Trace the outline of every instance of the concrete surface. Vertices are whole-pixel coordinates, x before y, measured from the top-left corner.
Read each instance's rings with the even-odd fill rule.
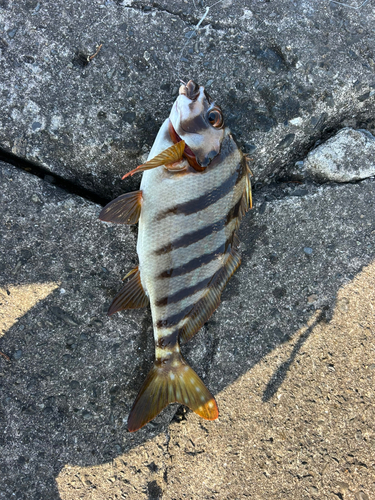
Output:
[[[207,2],[111,0],[49,2],[0,0],[0,158],[0,228],[0,499],[31,500],[173,499],[370,500],[375,496],[375,431],[374,427],[375,321],[375,224],[373,158],[361,130],[374,134],[375,63],[373,32],[375,18],[373,0],[357,11],[325,0],[225,1],[211,9],[196,34],[193,30],[205,12]],[[220,419],[209,424],[175,404],[135,435],[126,431],[127,415],[154,357],[150,310],[128,311],[107,319],[106,311],[124,276],[136,263],[136,230],[98,222],[99,203],[138,186],[139,177],[121,183],[120,176],[136,166],[149,149],[176,96],[179,78],[198,80],[217,99],[242,149],[249,154],[254,177],[254,208],[243,220],[240,231],[242,265],[225,290],[220,307],[198,334],[183,349],[185,356],[218,399]],[[329,172],[314,177],[306,171],[307,157],[313,151],[344,158],[352,175],[339,185]],[[345,127],[358,131],[340,142]],[[343,172],[343,163],[336,161],[337,170]]]
[[[143,153],[149,151],[159,127],[168,114],[178,91],[179,80],[192,78],[206,86],[223,109],[228,123],[244,151],[250,154],[258,182],[263,182],[288,172],[294,161],[303,159],[319,140],[324,140],[346,125],[375,132],[373,111],[375,91],[373,27],[375,23],[375,11],[371,2],[358,11],[342,7],[328,0],[225,1],[210,10],[197,35],[189,38],[205,11],[206,2],[164,1],[122,1],[100,0],[90,1],[59,0],[47,3],[34,0],[15,2],[4,0],[0,2],[0,98],[2,106],[0,117],[0,149],[33,161],[77,184],[110,198],[125,190],[134,189],[138,179],[121,182],[122,175],[139,164]],[[95,54],[97,44],[103,44],[100,51],[89,63],[86,58]]]
[[[172,406],[152,423],[133,435],[126,431],[126,417],[154,354],[149,310],[121,313],[109,320],[104,313],[125,272],[135,264],[135,234],[127,228],[97,222],[99,207],[24,172],[3,164],[1,170],[3,220],[1,227],[2,254],[1,277],[5,323],[0,349],[11,361],[1,358],[2,478],[1,498],[182,498],[291,498],[330,498],[339,481],[348,485],[345,500],[363,490],[368,495],[374,490],[373,429],[374,336],[373,297],[375,244],[374,179],[346,185],[279,184],[255,193],[256,209],[249,213],[241,227],[243,263],[225,291],[221,306],[199,334],[184,347],[185,356],[217,396],[221,415],[219,422],[207,423],[180,409],[169,425],[177,408]]]

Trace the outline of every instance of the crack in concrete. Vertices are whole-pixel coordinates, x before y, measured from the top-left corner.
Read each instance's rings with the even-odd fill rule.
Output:
[[[0,161],[13,166],[25,172],[30,175],[33,175],[67,192],[96,204],[103,206],[110,202],[112,198],[104,197],[98,193],[82,187],[50,171],[45,167],[0,148]],[[286,174],[277,177],[275,181],[269,184],[257,183],[253,187],[253,196],[259,200],[259,208],[266,202],[270,202],[266,198],[271,197],[273,201],[280,201],[289,198],[300,197],[292,193],[286,193],[283,189],[282,184],[298,183],[298,189],[305,189],[309,186],[319,187],[317,186],[329,187],[350,184],[359,184],[375,177],[371,176],[354,181],[342,182],[326,181],[328,182],[319,182],[309,179],[305,179],[298,181]],[[130,228],[135,230],[135,226]]]
[[[33,175],[60,188],[67,192],[75,195],[99,205],[104,206],[111,200],[95,192],[80,186],[50,171],[46,168],[36,163],[9,152],[2,148],[0,148],[0,161],[13,166],[31,175]]]
[[[181,12],[173,11],[160,5],[160,4],[154,2],[152,6],[144,5],[140,2],[139,3],[135,3],[130,6],[122,6],[125,8],[130,10],[134,10],[138,12],[150,13],[153,11],[155,11],[168,14],[179,19],[192,28],[196,28],[197,25],[200,21],[204,12],[202,10],[202,15],[198,16],[194,16]],[[215,30],[219,30],[231,28],[240,28],[235,24],[228,24],[222,25],[220,22],[216,21],[203,20],[201,24],[199,25],[199,29],[209,26]],[[250,33],[251,30],[247,31],[248,30],[240,30],[245,32]]]

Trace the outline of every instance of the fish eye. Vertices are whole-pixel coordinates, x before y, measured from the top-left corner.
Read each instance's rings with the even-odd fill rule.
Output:
[[[208,112],[208,113],[207,117],[208,121],[213,127],[217,128],[221,128],[223,125],[223,116],[220,110],[218,109],[213,109]]]

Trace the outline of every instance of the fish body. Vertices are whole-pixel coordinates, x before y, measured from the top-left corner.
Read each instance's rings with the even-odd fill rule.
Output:
[[[221,110],[203,88],[190,81],[187,85],[183,85],[169,117],[162,125],[146,162],[139,193],[139,223],[137,249],[139,264],[129,285],[115,298],[111,313],[127,307],[140,307],[137,301],[129,303],[127,288],[135,288],[143,305],[149,300],[152,313],[155,345],[155,363],[140,390],[129,417],[128,430],[136,430],[152,419],[169,403],[176,402],[184,404],[206,419],[215,419],[218,415],[217,405],[212,395],[181,355],[180,344],[190,339],[210,317],[219,304],[221,294],[231,276],[241,263],[236,249],[237,241],[236,231],[243,215],[251,204],[251,189],[246,159],[236,145],[228,128],[224,126]],[[157,167],[152,166],[165,151],[176,151],[178,146],[184,153],[180,159]],[[111,201],[102,219],[119,222],[113,214],[117,205],[117,215],[122,206],[121,202]]]

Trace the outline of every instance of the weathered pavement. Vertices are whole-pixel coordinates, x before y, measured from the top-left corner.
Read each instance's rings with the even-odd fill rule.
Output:
[[[132,435],[126,431],[126,417],[154,355],[150,311],[129,311],[107,319],[106,310],[127,271],[136,264],[136,230],[98,222],[99,205],[71,193],[72,184],[92,190],[100,200],[135,187],[116,180],[147,151],[174,98],[172,34],[181,30],[180,48],[185,34],[200,19],[190,4],[146,4],[56,2],[50,9],[37,2],[24,2],[22,6],[0,1],[1,105],[0,146],[8,162],[37,161],[39,170],[30,163],[22,164],[45,179],[0,162],[1,207],[0,228],[0,351],[11,359],[0,356],[1,499],[176,499],[217,498],[370,500],[375,493],[374,375],[375,371],[375,232],[373,139],[363,146],[361,133],[349,131],[345,143],[352,140],[345,167],[340,169],[341,140],[324,141],[345,125],[373,132],[374,71],[370,37],[374,23],[373,7],[354,12],[325,2],[247,2],[246,7],[228,3],[206,16],[205,27],[183,54],[182,72],[207,85],[223,107],[244,150],[251,153],[256,180],[255,207],[244,220],[240,230],[242,265],[228,286],[219,309],[183,352],[216,396],[220,411],[219,421],[208,423],[173,405],[142,430]],[[104,42],[100,53],[85,67],[74,50],[95,51],[95,42]],[[306,156],[317,140],[323,141],[322,148]],[[58,187],[64,179],[72,182],[67,191]],[[320,158],[322,176],[310,159]],[[337,168],[344,176],[338,184]]]
[[[281,198],[270,191],[256,195],[256,208],[248,215],[241,229],[243,263],[225,292],[221,306],[205,327],[184,349],[188,359],[217,396],[221,414],[219,422],[205,423],[189,413],[180,415],[171,426],[172,407],[139,433],[128,434],[125,420],[140,384],[151,363],[153,352],[150,312],[134,311],[109,319],[104,313],[124,274],[135,263],[135,237],[130,229],[97,222],[98,207],[34,177],[2,164],[1,171],[5,217],[0,231],[4,251],[1,270],[4,333],[0,349],[11,357],[11,362],[1,361],[2,409],[2,461],[3,487],[0,498],[45,498],[122,498],[168,498],[291,498],[330,498],[329,494],[346,489],[345,498],[353,498],[356,491],[374,491],[374,348],[375,220],[373,203],[374,180],[366,180],[356,184],[320,187],[315,185],[284,187],[290,194]]]

